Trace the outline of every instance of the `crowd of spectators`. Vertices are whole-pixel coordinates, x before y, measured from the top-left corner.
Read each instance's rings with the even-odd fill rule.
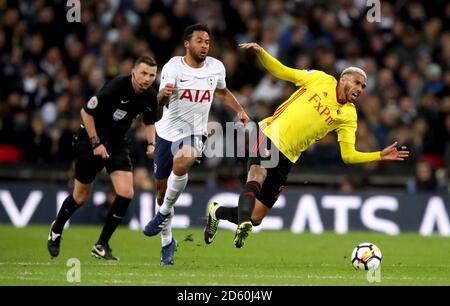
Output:
[[[253,54],[239,50],[238,43],[255,41],[286,65],[294,68],[322,70],[337,77],[344,68],[351,65],[363,68],[369,76],[365,94],[358,103],[357,149],[363,151],[379,150],[395,140],[411,149],[411,158],[403,164],[391,163],[398,169],[413,176],[417,163],[421,173],[427,169],[437,181],[434,185],[443,184],[450,168],[450,3],[446,1],[380,1],[380,20],[371,22],[367,17],[372,7],[364,0],[317,1],[275,0],[85,0],[81,1],[80,22],[67,22],[67,0],[0,0],[0,163],[26,162],[36,164],[70,166],[73,156],[72,139],[80,124],[79,111],[85,102],[100,89],[104,82],[120,74],[129,74],[135,58],[143,54],[151,54],[157,59],[159,70],[172,56],[184,54],[181,38],[185,27],[196,22],[208,24],[212,30],[211,55],[223,61],[227,74],[227,85],[254,120],[265,118],[296,89],[293,85],[274,78],[266,73]],[[318,169],[342,164],[335,134],[330,134],[309,149],[300,160],[300,164]],[[233,165],[234,161],[222,160],[203,164],[214,169],[216,174],[208,183],[212,186],[232,186],[232,174],[226,164]],[[137,124],[130,136],[133,140],[133,162],[138,166],[152,167],[145,157],[145,135]],[[221,103],[213,103],[211,117],[223,124],[234,119]],[[367,173],[387,171],[389,165],[381,162],[360,166]],[[413,188],[431,190],[430,184],[420,183]]]

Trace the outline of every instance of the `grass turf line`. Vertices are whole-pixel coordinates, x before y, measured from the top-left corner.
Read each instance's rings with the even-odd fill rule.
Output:
[[[0,252],[0,285],[150,285],[167,286],[192,285],[196,286],[211,285],[248,285],[252,286],[271,285],[450,285],[450,239],[443,237],[424,237],[414,234],[403,234],[395,236],[365,232],[359,232],[342,235],[331,233],[316,235],[308,233],[298,234],[282,231],[251,233],[243,249],[235,249],[232,243],[234,232],[220,229],[214,243],[207,246],[203,241],[203,231],[198,228],[174,230],[174,236],[180,243],[180,248],[175,254],[175,265],[171,267],[160,267],[160,237],[147,238],[139,231],[132,231],[120,226],[110,242],[114,254],[121,259],[119,263],[107,262],[90,257],[90,251],[102,227],[72,226],[64,232],[60,257],[51,260],[45,245],[49,226],[31,226],[20,229],[7,225],[0,225],[0,240],[2,244]],[[368,283],[365,271],[356,271],[351,267],[350,258],[354,245],[367,241],[377,244],[383,253],[381,283]],[[71,283],[67,281],[67,261],[72,257],[81,261],[81,283]]]

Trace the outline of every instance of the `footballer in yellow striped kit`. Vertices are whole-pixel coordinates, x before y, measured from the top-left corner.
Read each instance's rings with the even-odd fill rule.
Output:
[[[238,248],[242,247],[253,227],[260,224],[284,189],[286,181],[292,165],[297,161],[303,151],[332,131],[336,131],[343,161],[347,163],[365,163],[380,160],[404,160],[409,154],[405,147],[397,148],[397,141],[381,151],[367,153],[356,151],[355,146],[355,135],[357,128],[357,115],[355,104],[363,93],[366,86],[367,78],[366,74],[362,69],[355,67],[349,67],[342,71],[339,81],[324,72],[316,70],[300,70],[287,67],[274,58],[256,43],[242,43],[240,47],[254,52],[267,71],[277,78],[291,82],[300,88],[277,108],[273,115],[259,122],[259,135],[253,147],[253,151],[258,150],[262,144],[272,147],[271,155],[274,147],[279,155],[277,164],[273,167],[264,167],[262,161],[267,160],[268,156],[249,157],[247,182],[239,198],[239,205],[235,207],[226,207],[220,206],[216,203],[210,203],[208,207],[208,216],[204,234],[206,243],[210,244],[213,240],[217,231],[219,220],[227,220],[238,225],[233,243]]]

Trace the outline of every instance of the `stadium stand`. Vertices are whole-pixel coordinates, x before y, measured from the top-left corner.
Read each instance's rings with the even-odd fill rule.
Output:
[[[291,184],[340,188],[349,184],[362,188],[395,188],[413,190],[421,185],[415,172],[428,167],[435,180],[434,188],[449,189],[450,123],[450,4],[446,1],[381,1],[381,22],[369,22],[366,17],[369,8],[363,0],[322,1],[242,0],[223,1],[215,0],[159,0],[147,1],[117,0],[81,1],[81,23],[66,21],[67,1],[57,0],[16,1],[0,0],[0,181],[67,181],[73,157],[72,138],[80,123],[79,111],[84,103],[108,80],[120,74],[130,73],[134,59],[143,54],[154,54],[160,69],[171,56],[181,53],[181,37],[184,27],[195,22],[207,23],[213,30],[213,44],[210,55],[221,59],[227,68],[227,84],[255,120],[268,116],[294,89],[292,85],[270,78],[252,55],[237,48],[237,43],[254,40],[287,65],[301,69],[319,69],[336,76],[348,65],[359,66],[367,72],[369,78],[366,93],[359,103],[359,122],[357,149],[364,151],[378,150],[396,140],[411,151],[411,158],[405,163],[379,163],[357,166],[344,166],[334,134],[321,140],[303,155],[289,180]],[[245,163],[242,158],[210,161],[193,170],[190,181],[209,186],[235,186],[243,178]],[[152,163],[145,158],[142,133],[137,126],[130,136],[134,163],[139,166],[146,166],[152,176]],[[224,123],[234,120],[219,102],[212,107],[212,119]]]

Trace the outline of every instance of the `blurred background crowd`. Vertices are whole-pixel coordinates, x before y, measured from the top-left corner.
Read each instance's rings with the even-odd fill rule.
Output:
[[[433,192],[449,188],[450,148],[450,3],[446,1],[381,1],[380,22],[369,22],[367,15],[370,8],[365,0],[312,1],[284,0],[81,0],[81,23],[66,21],[67,0],[0,0],[0,171],[2,180],[11,179],[11,169],[16,173],[22,168],[52,171],[70,171],[73,158],[72,138],[80,124],[79,111],[85,102],[101,88],[104,82],[118,75],[130,73],[135,58],[143,54],[152,54],[158,62],[158,71],[173,55],[183,55],[182,34],[185,27],[196,22],[208,24],[212,30],[210,55],[223,61],[227,74],[227,85],[255,121],[265,118],[296,89],[292,84],[276,79],[267,74],[252,53],[240,51],[237,45],[242,42],[257,42],[287,66],[300,69],[319,69],[337,77],[344,68],[351,65],[363,68],[369,76],[365,94],[358,102],[357,149],[361,151],[380,150],[395,140],[409,148],[412,157],[404,163],[374,163],[349,167],[342,163],[336,135],[331,133],[311,147],[300,159],[291,176],[291,184],[303,184],[311,182],[350,191],[375,184],[374,177],[381,177],[379,185],[399,185],[410,192],[424,190]],[[235,188],[245,175],[245,159],[207,159],[200,167],[193,169],[193,180],[213,188]],[[145,134],[138,123],[129,135],[132,140],[132,158],[136,168],[136,184],[143,189],[152,189],[152,162],[145,158]],[[233,116],[220,102],[214,101],[209,120],[223,123],[233,121]],[[322,177],[314,181],[319,173]]]

